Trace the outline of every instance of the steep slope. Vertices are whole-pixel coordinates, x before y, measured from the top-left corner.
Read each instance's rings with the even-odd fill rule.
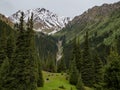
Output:
[[[114,13],[117,13],[117,11],[120,12],[118,11],[120,8],[120,2],[112,4],[104,4],[101,6],[96,6],[83,13],[82,15],[78,16],[77,16],[69,23],[68,24],[64,29],[54,35],[57,37],[61,36],[65,36],[67,41],[68,43],[68,41],[73,39],[75,36],[79,36],[82,41],[84,34],[87,30],[88,30],[92,37],[92,33],[93,34],[96,32],[101,33],[99,34],[103,35],[103,33],[109,31],[111,26],[115,28],[118,23],[116,22],[120,22],[116,19],[120,17],[117,17],[113,19],[111,17],[115,15]],[[111,21],[112,25],[109,25],[110,22],[108,21]],[[102,30],[106,28],[108,30]],[[110,15],[113,14],[112,16]]]
[[[4,15],[0,14],[0,20],[4,22],[12,27],[15,25],[6,17]]]
[[[81,48],[84,42],[84,36],[86,31],[88,31],[89,35],[89,44],[92,50],[94,50],[94,49],[98,51],[104,63],[106,58],[109,53],[109,52],[111,45],[114,46],[116,39],[117,36],[120,36],[120,2],[117,3],[111,4],[105,4],[101,6],[96,6],[91,9],[90,9],[82,14],[82,15],[76,17],[62,30],[54,35],[54,37],[61,38],[59,37],[64,37],[66,41],[65,45],[64,46],[63,54],[66,61],[68,63],[71,58],[72,49],[70,49],[74,46],[72,46],[72,42],[73,38],[77,37],[78,38],[80,43],[81,43]]]
[[[60,30],[64,27],[65,27],[68,22],[69,22],[70,18],[68,17],[61,17],[54,13],[49,11],[49,10],[44,9],[46,8],[38,8],[36,9],[32,9],[25,11],[23,11],[25,15],[24,20],[25,18],[25,22],[27,22],[28,19],[31,15],[31,13],[34,13],[34,28],[36,31],[40,31],[44,33],[53,34]],[[20,19],[21,13],[22,11],[20,10],[18,11],[9,17],[9,18],[12,22],[17,23],[19,22],[19,17]]]
[[[37,31],[36,36],[36,47],[38,52],[41,59],[41,60],[45,60],[49,58],[49,55],[51,55],[51,58],[52,56],[55,60],[56,58],[56,54],[58,50],[57,47],[56,42],[57,44],[57,40],[52,37],[45,34],[39,32],[39,34]]]

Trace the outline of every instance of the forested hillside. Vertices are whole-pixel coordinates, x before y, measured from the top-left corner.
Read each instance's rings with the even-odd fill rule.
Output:
[[[67,27],[63,29],[63,30],[59,32],[54,35],[56,37],[63,37],[63,35],[65,39],[63,40],[66,40],[66,44],[64,46],[64,54],[65,60],[70,60],[70,57],[72,52],[70,48],[72,47],[72,43],[74,38],[76,37],[81,45],[82,48],[84,41],[84,36],[86,31],[88,31],[89,35],[89,41],[91,49],[92,50],[97,50],[102,58],[104,63],[106,62],[105,60],[108,55],[109,55],[110,47],[110,46],[114,46],[117,36],[119,36],[120,34],[120,26],[119,28],[120,20],[120,2],[114,4],[113,5],[105,4],[99,7],[97,7],[97,6],[91,9],[90,9],[81,15],[74,18],[73,21],[70,22]],[[69,53],[68,51],[69,49]]]
[[[36,33],[35,38],[36,44],[36,48],[39,55],[39,57],[41,61],[43,69],[44,70],[50,71],[53,72],[55,71],[56,58],[57,50],[58,52],[57,41],[58,43],[57,39],[56,39],[51,36],[46,35],[42,33]]]
[[[50,19],[44,15],[50,11],[42,9],[36,9],[34,13],[30,10],[27,11],[27,18],[26,13],[19,11],[19,18],[15,19],[19,23],[14,24],[9,21],[10,20],[3,15],[0,15],[0,90],[120,90],[120,2],[112,4],[104,4],[101,6],[96,6],[86,11],[81,15],[77,16],[71,21],[61,30],[54,30],[56,31],[60,31],[52,35],[37,31],[33,28],[37,25],[34,25],[34,15],[37,10],[38,16],[41,15],[45,17],[45,20]],[[15,14],[15,17],[18,17],[18,14]],[[39,20],[40,24],[41,22],[40,18],[37,18]],[[52,16],[54,20],[55,15],[52,15]],[[45,14],[41,14],[42,11]]]

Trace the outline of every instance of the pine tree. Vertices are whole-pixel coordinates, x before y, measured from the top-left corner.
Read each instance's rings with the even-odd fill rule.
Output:
[[[82,63],[81,58],[81,54],[80,50],[79,39],[78,42],[76,38],[75,37],[73,44],[73,57],[75,60],[77,69],[78,69],[80,73],[81,71],[81,67]]]
[[[39,64],[39,59],[35,57],[38,57],[38,55],[36,51],[35,44],[35,34],[33,30],[33,14],[32,12],[30,20],[28,20],[27,35],[26,39],[27,37],[26,43],[27,41],[26,48],[28,47],[28,57],[27,55],[28,61],[26,60],[27,61],[26,64],[26,70],[27,74],[26,72],[27,77],[26,75],[26,82],[27,80],[26,84],[27,82],[29,87],[27,90],[36,90],[37,88],[37,83],[40,71],[39,73],[39,66],[38,62]],[[30,78],[27,78],[28,77]]]
[[[42,71],[42,66],[40,65],[42,65],[39,53],[38,56],[36,53],[37,57],[36,55],[37,59],[37,63],[38,67],[37,66],[38,70],[38,74],[37,81],[37,86],[39,87],[43,87],[44,85],[44,81]]]
[[[54,58],[51,54],[49,54],[47,59],[46,62],[46,67],[47,71],[52,72],[56,72],[56,64]]]
[[[8,58],[6,58],[2,64],[1,68],[0,69],[0,90],[11,90],[9,89],[8,89],[10,81],[9,83],[9,80],[11,78],[7,78],[9,77],[9,72],[10,74],[9,70],[9,66],[10,66]]]
[[[13,32],[12,30],[9,26],[5,25],[1,27],[5,28],[1,30],[1,33],[0,37],[1,35],[0,40],[0,49],[1,47],[0,52],[0,56],[2,56],[0,59],[1,61],[2,59],[3,63],[1,63],[0,74],[0,90],[10,90],[10,85],[12,78],[10,76],[10,62],[12,58],[14,50],[14,43],[13,34],[14,30]],[[7,33],[8,32],[10,33]]]
[[[76,54],[76,60],[75,58],[77,68],[79,71],[80,72],[81,72],[82,60],[81,56],[81,52],[79,43],[75,46],[77,47]]]
[[[108,58],[109,63],[108,64],[105,69],[104,77],[104,81],[106,85],[106,88],[110,90],[119,90],[120,88],[120,56],[115,52],[117,51],[111,51],[111,52]]]
[[[9,60],[13,58],[13,56],[15,48],[15,38],[14,31],[11,31],[9,37],[8,35],[7,43],[6,54]]]
[[[69,80],[70,84],[75,85],[77,84],[78,78],[78,69],[77,71],[75,60],[73,59],[71,63],[72,63],[71,66],[71,68]]]
[[[2,61],[6,59],[6,46],[7,44],[6,45],[7,41],[6,31],[4,27],[1,31],[0,36],[0,68],[1,66],[4,61]]]
[[[72,42],[73,48],[71,58],[69,62],[70,62],[69,65],[69,70],[71,67],[71,63],[74,58],[76,65],[78,71],[81,72],[82,61],[81,57],[81,53],[80,49],[79,40],[77,42],[76,36],[73,40],[73,44]]]
[[[14,58],[11,63],[10,68],[12,70],[11,73],[11,77],[13,78],[11,82],[11,86],[10,84],[12,90],[17,90],[15,89],[19,90],[23,90],[26,89],[27,90],[26,87],[25,80],[24,82],[25,78],[24,76],[25,74],[25,67],[26,55],[28,54],[25,54],[27,48],[25,47],[26,43],[25,31],[23,27],[24,20],[23,22],[23,20],[24,14],[22,11],[21,15],[19,28],[19,32],[16,43],[16,48],[14,56]]]
[[[53,58],[50,60],[49,67],[49,71],[52,72],[56,72],[56,67],[55,60]]]
[[[92,59],[94,60],[94,88],[97,90],[101,90],[103,82],[103,73],[102,69],[103,71],[103,66],[102,62],[97,53],[98,52],[94,52],[94,55]]]
[[[92,61],[89,49],[89,45],[88,41],[89,43],[88,38],[88,32],[86,32],[84,46],[82,57],[82,71],[81,75],[82,73],[82,78],[83,82],[86,86],[90,86],[90,88],[93,84],[94,79],[93,81],[94,74],[93,63],[93,59]]]
[[[58,63],[57,73],[58,72],[65,72],[66,71],[66,67],[64,59],[61,59]]]
[[[77,90],[85,90],[84,85],[82,81],[81,75],[80,73],[77,84],[76,86]]]
[[[44,86],[44,82],[43,78],[42,71],[40,63],[40,60],[38,63],[38,75],[37,86],[39,87],[43,87]]]
[[[24,19],[24,14],[22,11],[21,15],[19,27],[19,31],[16,43],[16,48],[14,56],[14,58],[11,63],[10,67],[11,73],[11,75],[10,75],[12,79],[11,82],[9,90],[36,90],[37,88],[37,73],[38,75],[37,61],[35,57],[35,50],[34,39],[33,24],[32,20],[33,16],[32,16],[30,21],[29,22],[29,30],[25,30],[23,24],[24,22],[23,17]]]
[[[116,36],[116,46],[117,52],[120,56],[120,35],[118,36]]]
[[[95,84],[97,84],[103,82],[103,72],[102,71],[103,65],[101,60],[97,54],[97,51],[96,53],[93,59],[94,59],[94,76]]]

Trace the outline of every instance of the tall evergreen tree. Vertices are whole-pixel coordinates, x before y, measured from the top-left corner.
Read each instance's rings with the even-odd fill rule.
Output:
[[[37,72],[38,74],[37,67],[37,62],[35,58],[35,50],[34,39],[33,24],[32,19],[33,15],[31,18],[29,26],[29,30],[25,30],[23,24],[24,26],[24,14],[22,11],[21,15],[19,27],[19,31],[16,43],[16,48],[14,56],[14,58],[11,63],[10,67],[11,73],[11,75],[10,75],[12,79],[11,82],[9,90],[36,90],[37,88]]]
[[[43,87],[44,86],[44,82],[42,72],[40,61],[38,63],[38,75],[37,86],[39,87]]]
[[[7,41],[6,54],[9,60],[13,58],[13,56],[15,48],[15,38],[14,31],[11,31],[8,37]]]
[[[83,83],[87,86],[92,86],[93,84],[94,71],[93,66],[93,59],[92,61],[89,49],[89,45],[88,36],[88,32],[86,32],[85,38],[83,51],[82,58],[82,74],[81,72],[82,76]]]
[[[8,58],[6,58],[2,64],[1,68],[0,69],[0,90],[11,90],[9,89],[8,89],[10,81],[9,83],[9,80],[11,78],[7,78],[9,77],[9,72],[10,74],[9,70],[9,66],[10,66]]]
[[[116,50],[119,55],[120,55],[120,35],[118,36],[116,36],[116,44],[115,47],[116,45]]]
[[[26,43],[25,31],[23,27],[24,19],[23,21],[24,17],[23,19],[24,15],[24,14],[22,11],[21,15],[19,27],[19,32],[16,43],[16,48],[14,56],[14,58],[11,63],[10,68],[12,70],[11,73],[11,77],[13,78],[11,82],[11,86],[10,84],[12,90],[17,90],[15,89],[19,90],[23,90],[26,89],[27,90],[26,87],[24,79],[25,79],[24,76],[25,72],[25,68],[26,54],[25,56],[26,49],[25,44],[26,46],[25,42]]]
[[[106,88],[109,90],[119,90],[120,88],[120,56],[115,52],[117,51],[111,51],[111,52],[108,58],[109,63],[108,64],[105,69],[104,79],[105,85],[106,83]]]
[[[33,14],[32,12],[31,17],[32,18],[28,19],[28,23],[27,27],[28,25],[26,35],[27,41],[26,39],[27,44],[26,42],[26,48],[29,48],[27,50],[28,54],[27,58],[29,59],[25,61],[27,62],[25,63],[26,65],[26,69],[25,67],[26,71],[26,83],[27,83],[29,87],[28,90],[36,90],[37,86],[37,83],[39,78],[37,77],[39,77],[39,73],[43,71],[39,71],[39,67],[40,67],[38,63],[39,63],[39,59],[38,58],[37,59],[38,55],[36,51],[35,44],[35,34],[33,30]],[[30,78],[27,78],[28,77]]]
[[[56,65],[54,57],[53,58],[52,54],[49,54],[47,59],[46,62],[46,70],[50,72],[56,72]]]
[[[71,63],[74,58],[75,61],[77,70],[80,72],[81,72],[82,61],[81,57],[81,53],[80,49],[79,40],[77,40],[76,36],[73,40],[72,45],[73,46],[72,53],[69,65],[69,70],[71,67]]]
[[[51,73],[52,72],[56,72],[56,66],[55,61],[52,57],[51,59],[48,60],[50,60],[48,66],[49,64],[48,69]]]
[[[7,39],[6,31],[4,27],[3,28],[1,31],[0,36],[0,68],[3,62],[5,58],[6,60],[6,51]]]
[[[77,90],[85,90],[84,85],[82,81],[81,74],[80,74],[78,78],[78,81],[76,86]]]
[[[38,87],[43,87],[44,85],[44,81],[42,71],[42,62],[40,58],[40,57],[39,53],[38,56],[36,53],[37,57],[36,55],[37,59],[38,71],[37,84]]]
[[[94,60],[94,81],[95,79],[94,83],[96,84],[100,84],[99,83],[103,82],[103,72],[102,71],[103,65],[101,60],[97,54],[97,52],[94,53],[96,53],[92,59]]]
[[[3,56],[1,57],[0,58],[0,62],[2,60],[1,64],[0,73],[0,90],[11,90],[7,87],[10,87],[9,83],[10,84],[11,83],[10,70],[10,62],[12,58],[14,49],[13,38],[12,39],[13,35],[12,33],[15,31],[12,31],[12,30],[9,26],[5,24],[5,25],[2,26],[3,29],[0,31],[1,36],[0,34],[0,49],[1,47],[0,52],[0,56]],[[8,32],[10,33],[7,33]]]
[[[75,60],[73,59],[71,63],[71,67],[69,80],[70,84],[76,85],[78,80],[78,75],[79,77],[78,73],[78,69],[77,71]]]
[[[79,40],[76,39],[78,38],[75,38],[73,44],[73,58],[75,59],[76,65],[77,68],[80,73],[81,71],[82,62],[81,59],[81,54],[80,49]]]
[[[57,71],[58,72],[65,72],[66,71],[66,67],[64,59],[62,59],[58,62]]]
[[[95,90],[101,90],[102,89],[103,79],[103,65],[101,60],[100,57],[99,57],[97,52],[94,52],[94,55],[92,59],[94,60],[94,86]]]

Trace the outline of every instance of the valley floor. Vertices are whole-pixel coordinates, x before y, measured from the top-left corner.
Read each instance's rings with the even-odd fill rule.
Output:
[[[68,83],[70,82],[67,80],[66,79],[66,74],[64,73],[65,74],[57,73],[52,73],[43,71],[44,81],[45,85],[44,83],[44,87],[40,88],[37,89],[40,90],[77,90],[76,87]],[[85,89],[87,90],[91,90],[93,89],[87,88]]]

